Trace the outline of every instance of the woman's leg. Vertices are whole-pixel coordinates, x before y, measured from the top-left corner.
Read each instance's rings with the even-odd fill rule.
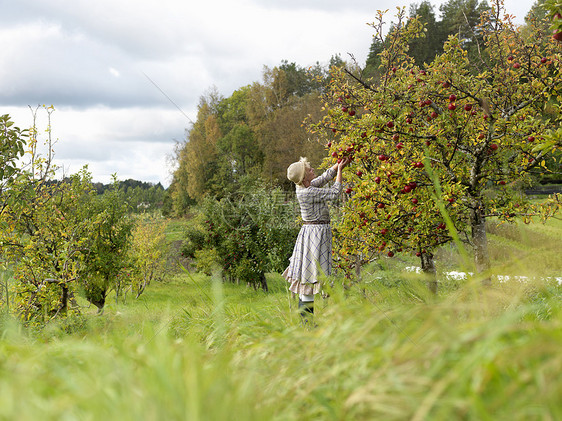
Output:
[[[314,313],[314,296],[312,293],[311,295],[299,294],[299,312],[303,320],[303,323],[307,323]]]

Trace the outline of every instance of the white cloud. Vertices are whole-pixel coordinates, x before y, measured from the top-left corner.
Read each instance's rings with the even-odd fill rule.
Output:
[[[10,113],[21,127],[32,122],[27,105],[54,104],[53,133],[59,140],[55,148],[58,162],[73,173],[88,161],[95,180],[108,181],[110,174],[117,172],[119,177],[167,183],[166,155],[172,152],[174,140],[182,140],[189,122],[159,90],[165,92],[191,119],[195,119],[198,99],[213,85],[226,97],[236,89],[261,79],[263,65],[274,67],[285,59],[303,66],[326,62],[337,53],[345,59],[350,52],[362,64],[366,59],[374,32],[367,24],[375,19],[377,9],[389,9],[388,21],[392,20],[397,6],[406,4],[396,0],[358,0],[345,2],[333,0],[211,0],[202,1],[161,0],[20,0],[3,2],[0,26],[0,114]],[[506,0],[506,9],[522,20],[534,1]],[[437,9],[443,0],[432,2]]]

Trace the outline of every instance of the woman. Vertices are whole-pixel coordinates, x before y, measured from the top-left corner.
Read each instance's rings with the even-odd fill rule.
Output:
[[[331,275],[332,259],[332,238],[328,202],[336,199],[342,191],[342,171],[350,162],[350,158],[345,158],[327,170],[320,176],[315,178],[314,170],[305,158],[301,158],[298,162],[291,164],[287,171],[287,177],[296,184],[296,194],[300,207],[303,224],[301,228],[288,266],[283,275],[290,284],[290,291],[299,295],[299,310],[302,316],[306,318],[306,313],[313,315],[314,295],[320,292],[321,287],[318,281],[318,268],[326,275]],[[323,187],[335,177],[335,183],[330,187]]]

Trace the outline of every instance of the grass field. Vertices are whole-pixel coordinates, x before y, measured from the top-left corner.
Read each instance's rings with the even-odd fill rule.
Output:
[[[482,288],[477,277],[457,282],[442,278],[440,295],[432,296],[419,276],[404,269],[416,261],[391,259],[364,269],[364,282],[345,290],[336,285],[328,298],[316,301],[315,328],[304,328],[296,311],[296,301],[287,293],[285,281],[277,274],[267,275],[271,293],[257,292],[242,286],[222,283],[219,278],[183,272],[165,282],[151,285],[139,299],[116,304],[111,298],[103,315],[96,315],[95,309],[85,307],[82,315],[48,325],[44,330],[30,332],[7,316],[0,317],[0,420],[310,420],[562,420],[562,381],[559,374],[562,369],[562,288],[552,276],[562,276],[561,248],[562,224],[554,220],[546,226],[494,227],[489,244],[496,274],[527,275],[528,281],[495,282],[491,288]],[[448,270],[454,267],[454,251],[448,250],[437,263]]]

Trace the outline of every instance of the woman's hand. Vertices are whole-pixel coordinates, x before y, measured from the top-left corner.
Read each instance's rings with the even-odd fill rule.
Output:
[[[345,156],[337,165],[339,170],[343,170],[352,160],[352,158],[348,156]]]
[[[336,182],[342,183],[343,181],[343,177],[342,173],[344,168],[351,162],[351,158],[349,157],[345,157],[337,164],[337,169]]]

